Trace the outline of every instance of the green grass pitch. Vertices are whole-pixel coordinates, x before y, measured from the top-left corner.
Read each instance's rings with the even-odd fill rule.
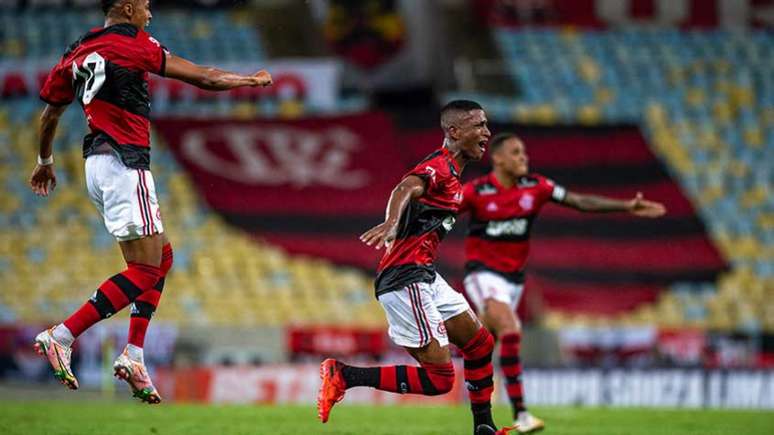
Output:
[[[128,402],[57,401],[16,401],[2,400],[0,404],[0,434],[11,435],[146,435],[200,435],[312,434],[365,435],[431,435],[468,434],[472,432],[468,410],[463,407],[417,407],[395,406],[375,407],[339,405],[333,410],[330,421],[324,425],[317,420],[314,407],[284,406],[216,406],[169,404],[151,406]],[[624,409],[536,408],[532,412],[546,420],[547,427],[543,434],[552,435],[768,435],[774,433],[774,412]],[[509,409],[499,406],[495,411],[499,424],[508,423]]]

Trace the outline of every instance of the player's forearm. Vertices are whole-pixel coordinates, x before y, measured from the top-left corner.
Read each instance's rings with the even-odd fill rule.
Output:
[[[200,79],[195,84],[202,89],[216,91],[227,90],[240,87],[253,85],[253,79],[250,77],[222,70],[212,67],[206,67]]]
[[[59,107],[47,105],[42,112],[40,120],[39,139],[39,156],[42,158],[46,158],[52,155],[53,150],[52,147],[53,141],[61,114],[65,111],[66,106]]]
[[[625,201],[604,197],[593,195],[576,195],[569,195],[565,201],[566,204],[578,210],[585,212],[599,213],[614,212],[622,212],[631,210],[629,201]]]
[[[399,222],[412,196],[412,190],[409,188],[401,184],[396,187],[392,192],[385,213],[385,221],[394,224]]]

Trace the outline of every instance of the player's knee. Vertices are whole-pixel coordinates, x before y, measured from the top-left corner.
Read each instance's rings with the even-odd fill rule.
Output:
[[[161,272],[160,268],[139,263],[129,262],[125,274],[130,281],[141,290],[144,291],[151,289],[157,282],[161,276]]]
[[[481,345],[481,352],[485,352],[489,353],[493,352],[495,343],[494,337],[489,331],[484,328],[481,329],[485,332],[485,337]]]
[[[172,247],[170,243],[167,244],[162,247],[162,258],[160,268],[162,276],[165,276],[172,267],[174,262],[174,256]]]
[[[494,332],[498,337],[502,337],[513,334],[520,334],[521,328],[519,322],[507,321],[499,322]]]
[[[427,395],[440,395],[445,394],[451,391],[454,385],[455,377],[453,364],[450,362],[445,364],[431,364],[423,363],[422,366],[425,369],[430,382],[433,388],[426,392]]]
[[[493,351],[495,342],[493,336],[485,327],[481,327],[471,339],[467,343],[460,347],[464,357],[467,360],[475,360],[491,356]]]

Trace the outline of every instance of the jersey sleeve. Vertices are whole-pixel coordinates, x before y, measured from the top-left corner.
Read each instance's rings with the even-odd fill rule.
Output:
[[[138,37],[138,43],[140,51],[138,61],[142,70],[161,76],[165,76],[166,66],[166,57],[168,50],[149,34],[142,32]]]
[[[544,202],[550,201],[559,203],[563,202],[566,196],[566,190],[563,186],[556,184],[553,180],[541,176],[539,178],[540,182],[541,190],[545,199]]]
[[[432,159],[416,166],[403,177],[404,179],[409,176],[413,175],[422,179],[425,183],[425,188],[426,192],[434,191],[438,185],[438,178],[440,175],[438,170]]]
[[[70,104],[74,100],[75,94],[72,81],[72,71],[63,57],[58,64],[50,71],[40,92],[39,97],[45,102],[53,106],[62,106]]]

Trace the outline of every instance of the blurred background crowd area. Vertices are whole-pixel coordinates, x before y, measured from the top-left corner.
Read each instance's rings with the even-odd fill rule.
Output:
[[[326,354],[370,361],[398,354],[385,337],[384,315],[373,295],[372,278],[380,254],[361,245],[356,236],[381,220],[389,191],[411,164],[442,144],[437,115],[441,103],[456,98],[475,99],[485,107],[494,133],[513,130],[525,139],[532,169],[573,190],[629,198],[639,191],[667,205],[669,214],[651,222],[624,215],[587,215],[548,205],[533,234],[525,297],[519,309],[526,326],[524,356],[528,367],[641,367],[774,368],[774,195],[774,2],[761,0],[460,0],[156,1],[149,32],[173,53],[201,63],[242,71],[270,70],[275,86],[214,94],[153,76],[151,84],[154,131],[152,168],[175,261],[148,337],[160,367],[184,367],[312,360]],[[26,186],[37,148],[40,85],[67,45],[104,20],[96,1],[5,1],[0,12],[0,321],[0,376],[42,376],[27,347],[33,332],[62,319],[83,302],[102,280],[123,268],[120,254],[85,193],[81,149],[86,124],[78,107],[70,107],[60,123],[55,145],[58,186],[50,199],[36,198]],[[82,341],[82,370],[97,367],[103,343],[120,342],[127,314],[105,322]],[[461,290],[465,218],[445,242],[438,267]],[[466,168],[466,180],[487,170],[484,162]]]

